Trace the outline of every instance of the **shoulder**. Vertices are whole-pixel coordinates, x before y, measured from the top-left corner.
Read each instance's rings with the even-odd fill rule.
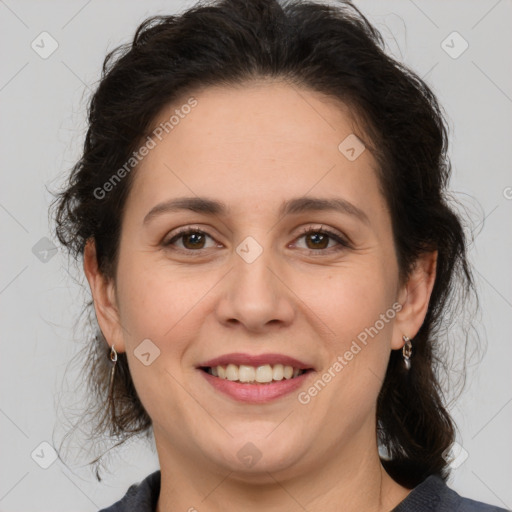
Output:
[[[122,499],[107,508],[101,510],[98,512],[126,512],[136,510],[139,512],[154,512],[160,491],[160,470],[158,470],[148,476],[142,481],[136,484],[131,485]]]
[[[411,491],[409,495],[398,505],[394,508],[392,512],[421,512],[425,511],[440,512],[505,512],[506,509],[484,503],[460,496],[457,492],[449,488],[443,479],[436,475],[431,475],[425,480]]]

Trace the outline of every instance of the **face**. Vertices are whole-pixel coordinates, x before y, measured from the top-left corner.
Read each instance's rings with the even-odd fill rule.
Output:
[[[354,134],[364,141],[364,135],[356,131],[348,109],[313,91],[301,89],[279,82],[256,82],[241,88],[207,88],[194,95],[196,102],[154,146],[138,166],[124,212],[118,265],[112,291],[115,322],[98,315],[103,331],[119,352],[126,351],[136,390],[153,423],[158,452],[178,460],[195,460],[199,467],[234,471],[242,478],[255,478],[266,471],[289,473],[314,470],[375,442],[375,406],[391,350],[401,347],[405,331],[398,301],[403,301],[389,213],[376,176],[376,163],[368,148],[354,159],[363,146],[353,137],[339,150],[340,143]],[[167,120],[187,99],[161,113],[154,127]]]

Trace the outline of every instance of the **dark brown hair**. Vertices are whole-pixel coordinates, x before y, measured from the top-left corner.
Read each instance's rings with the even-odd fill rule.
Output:
[[[99,268],[106,276],[114,278],[123,210],[136,169],[123,178],[104,198],[94,193],[130,158],[164,106],[197,89],[214,85],[235,86],[254,79],[277,78],[297,86],[323,93],[347,105],[364,128],[369,140],[365,141],[379,164],[379,180],[390,211],[401,280],[405,281],[420,254],[438,249],[437,276],[425,320],[413,342],[412,370],[404,371],[400,351],[393,351],[378,400],[377,423],[380,446],[388,453],[382,463],[394,479],[411,488],[433,473],[447,478],[448,467],[444,454],[454,441],[454,426],[446,408],[439,384],[440,348],[435,341],[454,305],[461,305],[460,297],[475,290],[466,256],[467,244],[461,222],[446,200],[450,166],[447,156],[447,130],[442,111],[432,91],[418,76],[385,53],[382,37],[357,8],[347,1],[335,6],[300,0],[279,3],[275,0],[227,0],[199,4],[179,15],[153,17],[140,24],[132,43],[119,47],[106,57],[100,82],[91,100],[83,155],[72,170],[66,188],[55,197],[56,234],[74,258],[81,259],[87,239],[95,239]],[[106,434],[123,442],[134,435],[151,432],[151,421],[138,397],[131,378],[125,354],[119,354],[113,392],[106,401],[110,373],[109,346],[91,317],[98,334],[88,343],[87,369],[90,401],[87,413],[94,424],[94,435]]]

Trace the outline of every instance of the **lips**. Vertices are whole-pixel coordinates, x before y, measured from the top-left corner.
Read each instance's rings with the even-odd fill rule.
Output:
[[[266,402],[290,393],[302,385],[304,381],[314,369],[312,366],[292,357],[279,354],[262,354],[257,356],[239,353],[225,355],[206,361],[197,367],[209,383],[216,389],[240,401],[258,403]]]
[[[241,353],[232,353],[223,355],[200,364],[198,367],[206,368],[210,368],[218,366],[226,366],[232,364],[238,366],[243,365],[257,367],[265,365],[269,365],[273,366],[279,364],[286,366],[290,366],[296,369],[303,370],[314,369],[312,365],[308,364],[289,356],[273,353],[257,355],[252,355]]]

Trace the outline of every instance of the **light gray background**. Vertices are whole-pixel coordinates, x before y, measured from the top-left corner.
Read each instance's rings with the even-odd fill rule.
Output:
[[[0,278],[0,304],[2,312],[0,425],[1,429],[0,511],[95,511],[118,500],[129,486],[159,467],[157,458],[143,443],[135,442],[112,458],[112,473],[99,485],[89,470],[57,460],[46,469],[40,468],[52,453],[42,442],[52,443],[57,418],[54,401],[58,401],[64,369],[77,350],[80,333],[72,330],[83,296],[69,276],[67,260],[60,250],[44,264],[31,250],[42,237],[52,237],[46,216],[50,197],[44,186],[55,187],[78,157],[85,130],[85,106],[107,51],[131,38],[137,25],[149,15],[175,12],[192,3],[175,1],[30,1],[0,0],[0,49],[1,167],[0,212],[2,247]],[[357,3],[388,40],[391,53],[410,66],[431,85],[448,113],[451,131],[451,155],[454,172],[452,186],[460,200],[472,195],[478,202],[473,217],[476,239],[471,248],[483,313],[478,323],[480,335],[488,347],[481,363],[470,368],[466,391],[452,410],[460,431],[458,440],[468,457],[454,470],[449,484],[463,495],[508,508],[512,507],[512,445],[510,434],[512,415],[512,390],[510,374],[512,317],[511,226],[512,202],[511,141],[512,108],[511,37],[512,1],[438,1],[403,0],[382,2],[368,1]],[[455,30],[469,43],[469,48],[455,60],[446,53],[440,44]],[[46,30],[60,45],[53,54],[44,60],[30,46]],[[460,49],[460,39],[447,44]]]

